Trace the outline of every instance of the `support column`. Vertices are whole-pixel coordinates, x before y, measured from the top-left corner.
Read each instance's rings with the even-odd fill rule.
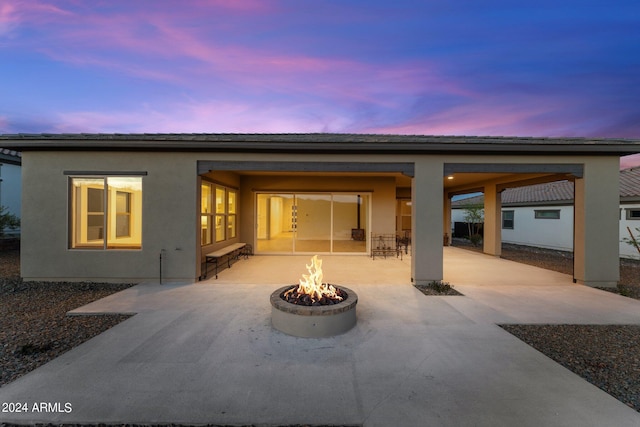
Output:
[[[443,280],[443,254],[442,241],[443,219],[443,163],[439,161],[421,159],[415,162],[415,173],[412,182],[412,260],[411,271],[413,284],[427,284],[434,280]]]
[[[612,158],[596,158],[585,164],[583,177],[575,179],[574,210],[574,281],[590,286],[599,287],[616,287],[619,277],[619,160],[616,156]]]
[[[501,194],[497,190],[496,184],[484,186],[484,217],[483,252],[490,255],[501,256]]]
[[[443,194],[443,236],[447,236],[443,240],[444,246],[450,246],[452,241],[451,212],[451,198],[446,191]]]

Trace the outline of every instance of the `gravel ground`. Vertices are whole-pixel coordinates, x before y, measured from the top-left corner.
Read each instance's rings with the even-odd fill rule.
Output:
[[[131,316],[123,315],[75,316],[66,316],[66,312],[131,286],[93,283],[60,283],[24,282],[19,278],[19,255],[17,251],[0,252],[0,332],[0,387],[29,372],[78,345],[114,326]]]
[[[17,251],[0,252],[0,311],[3,315],[0,319],[0,386],[8,383],[127,318],[127,316],[98,316],[66,317],[65,312],[130,286],[126,285],[76,283],[23,283],[19,278],[19,255]],[[626,404],[640,412],[640,325],[501,325],[504,329]],[[507,245],[503,248],[503,257],[571,274],[571,255],[562,252]],[[640,287],[640,262],[624,262],[621,266],[621,283],[630,290],[630,296],[638,298]]]

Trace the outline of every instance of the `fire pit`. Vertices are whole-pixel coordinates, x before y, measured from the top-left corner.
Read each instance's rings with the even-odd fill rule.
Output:
[[[278,289],[271,294],[272,316],[272,325],[281,332],[298,337],[326,337],[344,333],[351,329],[356,323],[356,311],[357,297],[356,293],[345,287],[322,283],[323,276],[321,267],[322,261],[315,255],[312,259],[312,263],[306,266],[310,275],[303,275],[299,285],[287,286]]]

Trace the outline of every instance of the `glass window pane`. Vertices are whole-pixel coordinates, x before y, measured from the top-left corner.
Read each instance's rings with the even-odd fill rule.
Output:
[[[235,222],[236,216],[234,215],[229,215],[227,218],[227,227],[228,229],[227,238],[231,239],[236,237],[236,229]]]
[[[232,190],[228,190],[228,214],[232,214],[236,213],[236,192]]]
[[[220,214],[224,214],[225,212],[225,189],[220,187],[216,187],[216,213]]]
[[[116,194],[116,238],[129,237],[130,235],[130,204],[131,194],[126,192],[118,191]]]
[[[201,187],[201,213],[212,213],[212,186],[207,183],[203,183]]]
[[[211,234],[211,222],[212,217],[208,215],[201,215],[201,245],[207,245],[211,244],[212,237]]]
[[[560,217],[560,210],[535,210],[535,218],[538,219],[559,219]]]
[[[104,213],[104,188],[87,188],[87,211],[93,213]]]
[[[70,210],[71,212],[71,248],[104,248],[105,226],[104,195],[104,178],[71,178],[72,193]]]
[[[116,194],[116,212],[120,214],[123,213],[130,214],[130,193],[119,191]]]
[[[109,197],[107,209],[108,213],[107,224],[108,231],[107,236],[107,249],[137,249],[141,248],[142,240],[141,236],[142,228],[142,177],[108,177],[107,180]]]
[[[295,198],[296,210],[295,208],[296,227],[294,247],[296,252],[305,252],[314,253],[331,251],[331,220],[332,198],[331,194],[296,194]],[[355,210],[352,216],[355,216]]]
[[[293,251],[293,237],[296,226],[296,213],[292,194],[258,194],[256,200],[257,242],[257,250],[262,252],[275,253],[289,253]]]
[[[513,229],[514,227],[514,211],[503,211],[502,214],[502,228],[505,229]]]
[[[225,216],[223,215],[216,215],[215,218],[216,223],[215,228],[216,238],[216,242],[219,242],[225,240]]]
[[[116,237],[119,238],[125,237],[129,237],[130,233],[130,228],[129,215],[118,215],[116,218]]]
[[[333,194],[333,252],[366,252],[366,242],[367,230],[365,229],[366,219],[367,196],[362,196],[354,194]]]

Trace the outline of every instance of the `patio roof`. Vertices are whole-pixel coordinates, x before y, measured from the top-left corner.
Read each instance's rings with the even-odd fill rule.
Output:
[[[20,151],[39,150],[127,150],[214,151],[291,152],[303,152],[344,153],[348,152],[369,153],[466,153],[506,154],[511,153],[560,154],[585,154],[626,155],[640,152],[640,140],[624,139],[520,137],[464,136],[399,135],[383,134],[300,133],[292,134],[247,134],[225,133],[184,134],[0,134],[0,146]]]
[[[564,180],[554,182],[513,188],[509,188],[502,192],[501,200],[503,206],[522,206],[550,204],[569,204],[573,203],[574,186],[573,182]],[[635,201],[640,200],[640,168],[636,167],[620,171],[620,197],[621,201]],[[459,200],[452,203],[452,208],[461,208],[469,204],[481,204],[485,201],[483,195],[479,195],[472,197]]]

